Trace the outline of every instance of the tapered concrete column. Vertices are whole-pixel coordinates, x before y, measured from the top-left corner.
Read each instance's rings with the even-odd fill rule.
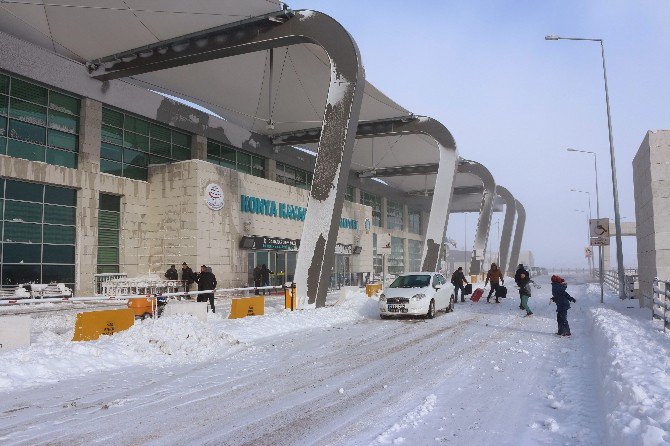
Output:
[[[483,183],[483,191],[478,222],[472,251],[470,270],[470,275],[480,274],[486,251],[488,238],[496,193],[496,186],[493,177],[488,169],[481,164],[473,161],[465,160],[461,160],[458,166],[458,172],[463,173],[468,173],[479,177]]]
[[[517,214],[516,225],[512,247],[509,265],[510,269],[512,268],[516,269],[518,262],[521,246],[525,223],[526,216],[525,209],[521,203],[517,200],[515,200],[516,210]]]
[[[268,179],[272,181],[276,181],[277,168],[277,164],[276,160],[268,158],[266,158],[265,161],[265,178]]]
[[[500,196],[505,203],[505,216],[502,231],[499,250],[500,256],[500,264],[499,266],[503,275],[507,273],[508,265],[511,272],[515,265],[511,265],[508,263],[513,230],[516,213],[516,201],[510,192],[505,188],[498,185],[496,188],[497,195]]]

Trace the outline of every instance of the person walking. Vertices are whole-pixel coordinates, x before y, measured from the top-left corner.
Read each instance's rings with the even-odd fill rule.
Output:
[[[186,262],[182,262],[182,276],[181,281],[185,292],[189,292],[191,284],[193,284],[195,280],[195,275],[193,271]]]
[[[253,270],[253,275],[254,287],[258,288],[259,287],[261,286],[261,279],[262,281],[261,273],[261,269],[260,265],[256,265],[256,266]],[[256,294],[258,294],[258,292],[256,289]]]
[[[495,293],[495,302],[500,304],[497,291],[501,284],[504,284],[504,279],[502,274],[496,263],[492,263],[491,267],[487,273],[485,283],[485,287],[490,281],[491,285],[491,288],[487,297],[487,303],[490,303],[491,294]]]
[[[170,267],[163,276],[168,280],[178,280],[178,272],[174,264],[170,266]]]
[[[213,313],[215,313],[214,292],[217,285],[217,281],[215,276],[212,271],[211,267],[207,267],[206,265],[202,265],[200,274],[197,277],[198,291],[212,291],[211,293],[207,293],[199,294],[197,298],[197,302],[205,302],[209,301],[209,303]]]
[[[271,270],[270,271],[266,264],[263,264],[260,271],[261,275],[262,286],[265,287],[269,287],[270,285],[270,275],[273,274]],[[263,294],[269,293],[269,290],[263,290]]]
[[[531,284],[533,281],[525,273],[521,273],[519,279],[520,295],[522,308],[526,310],[526,317],[531,316],[533,313],[530,308],[528,302],[531,295]]]
[[[461,295],[461,302],[465,302],[464,293],[464,286],[468,283],[463,272],[463,267],[458,267],[458,269],[452,274],[451,278],[451,282],[454,286],[454,301],[457,302],[458,300],[458,293],[460,289]]]
[[[526,278],[530,279],[530,275],[528,271],[525,269],[523,264],[519,264],[516,272],[514,277],[515,281],[515,282],[519,288],[520,301],[519,308],[523,310],[524,308],[522,302],[521,295],[522,297],[520,280],[522,273]]]
[[[567,284],[564,279],[556,275],[552,275],[551,279],[552,287],[552,296],[551,301],[555,302],[557,306],[557,318],[558,330],[556,334],[560,336],[571,336],[569,324],[567,318],[567,312],[570,307],[570,302],[577,302],[574,298],[567,293]]]

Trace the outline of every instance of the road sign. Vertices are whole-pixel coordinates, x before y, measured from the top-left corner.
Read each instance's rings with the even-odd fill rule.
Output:
[[[599,219],[590,219],[589,224],[590,242],[591,246],[606,246],[610,244],[609,218],[601,218]]]
[[[591,247],[585,247],[584,251],[585,255],[585,258],[591,258],[593,254],[593,251]]]

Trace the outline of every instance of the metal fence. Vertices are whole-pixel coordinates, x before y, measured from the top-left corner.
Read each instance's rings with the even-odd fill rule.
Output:
[[[638,297],[637,289],[639,288],[638,280],[637,269],[628,268],[630,269],[625,269],[624,284],[624,290],[626,298],[633,299]],[[604,271],[604,276],[603,281],[609,290],[618,294],[619,290],[619,283],[617,270]]]
[[[663,322],[663,328],[664,332],[670,328],[670,282],[666,281],[662,281],[654,278],[652,310],[652,320],[657,319],[661,319]]]

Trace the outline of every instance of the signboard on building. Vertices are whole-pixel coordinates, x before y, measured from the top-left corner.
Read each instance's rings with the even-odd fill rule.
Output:
[[[218,211],[223,208],[224,204],[224,196],[223,189],[219,185],[215,183],[211,183],[206,187],[205,192],[205,201],[207,205],[211,210]]]
[[[610,244],[609,218],[601,218],[599,219],[590,219],[589,222],[590,246],[606,246]]]
[[[307,210],[307,208],[295,205],[284,203],[277,203],[276,201],[245,195],[240,195],[240,205],[241,212],[268,216],[299,221],[304,221]],[[339,224],[340,228],[347,229],[358,230],[358,223],[355,219],[341,218]]]
[[[258,250],[289,251],[298,251],[300,244],[300,240],[289,239],[277,237],[261,236],[243,236],[239,245],[241,249]]]

